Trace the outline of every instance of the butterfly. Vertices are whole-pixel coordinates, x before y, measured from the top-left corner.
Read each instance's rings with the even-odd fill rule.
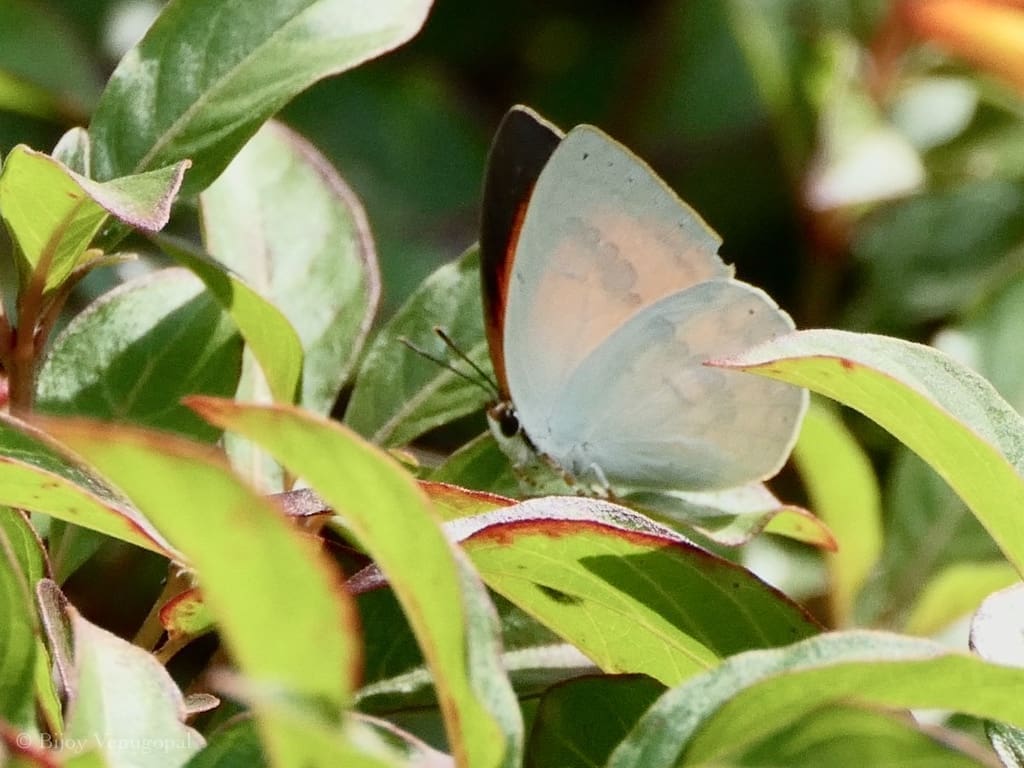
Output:
[[[733,278],[734,270],[717,255],[720,237],[639,158],[595,127],[581,124],[565,134],[526,107],[514,107],[503,119],[491,147],[485,180],[480,245],[485,328],[501,401],[487,411],[491,432],[527,486],[550,492],[564,484],[575,488],[702,491],[730,488],[771,477],[781,468],[792,448],[807,402],[806,390],[753,375],[704,365],[707,360],[725,357],[795,329],[792,321],[763,290]]]

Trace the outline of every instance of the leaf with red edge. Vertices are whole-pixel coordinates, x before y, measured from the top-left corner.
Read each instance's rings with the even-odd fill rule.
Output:
[[[1024,508],[1024,420],[980,375],[936,349],[890,337],[830,330],[793,332],[714,365],[738,369],[803,386],[856,409],[876,421],[930,464],[958,493],[1019,572],[1024,574],[1024,539],[1020,535],[1020,509]]]
[[[160,622],[171,636],[197,637],[214,629],[214,618],[206,605],[198,588],[193,588],[185,591],[168,600],[161,608],[159,612]]]
[[[745,650],[780,646],[814,635],[821,629],[802,608],[740,566],[718,557],[667,528],[621,506],[604,501],[572,497],[548,497],[448,523],[449,534],[460,541],[488,585],[580,649],[606,672],[641,672],[669,685],[717,665],[720,658]]]
[[[45,288],[50,289],[60,284],[78,264],[93,238],[111,215],[132,226],[149,231],[158,231],[168,222],[172,203],[190,163],[185,161],[147,173],[115,179],[104,183],[95,182],[74,172],[52,157],[20,145],[7,156],[0,177],[0,215],[18,246],[20,271],[23,284],[45,256],[51,259],[47,270]]]
[[[217,450],[168,434],[80,419],[38,419],[48,433],[86,460],[125,493],[184,554],[189,565],[195,569],[204,597],[226,647],[243,674],[260,685],[270,685],[293,697],[315,701],[326,715],[339,719],[359,675],[361,656],[355,610],[334,566],[310,538],[297,531],[267,499],[239,481]],[[266,737],[271,737],[273,724],[256,714]]]
[[[451,750],[459,765],[514,765],[518,760],[522,718],[498,659],[498,633],[492,607],[478,579],[444,535],[425,495],[392,458],[339,424],[292,407],[243,405],[208,397],[190,397],[185,402],[212,423],[253,440],[296,476],[304,478],[341,516],[349,532],[381,568],[390,581],[431,668]]]
[[[429,481],[421,481],[420,486],[430,498],[442,520],[448,521],[471,516],[503,507],[511,506],[517,503],[514,499],[482,491],[476,491],[445,483]]]
[[[12,419],[0,420],[0,504],[43,514],[102,533],[174,559],[182,556],[157,532],[150,522],[87,470],[58,456],[46,437],[30,426]]]

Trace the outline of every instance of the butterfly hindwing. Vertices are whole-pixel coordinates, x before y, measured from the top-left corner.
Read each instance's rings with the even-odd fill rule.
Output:
[[[724,357],[793,330],[793,323],[763,291],[740,281],[729,279],[704,282],[658,301],[625,323],[582,362],[552,404],[543,429],[530,435],[539,449],[559,457],[567,470],[583,478],[601,475],[632,488],[694,490],[722,489],[766,478],[777,472],[789,454],[807,398],[805,391],[781,382],[703,365],[706,360]]]

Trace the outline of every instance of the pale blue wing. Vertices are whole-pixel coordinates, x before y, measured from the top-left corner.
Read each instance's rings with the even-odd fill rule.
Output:
[[[703,490],[725,488],[760,480],[776,473],[791,450],[807,398],[805,390],[751,374],[703,366],[706,360],[725,357],[792,330],[793,322],[762,290],[735,280],[716,280],[702,283],[656,302],[622,326],[574,370],[565,385],[533,422],[522,421],[534,444],[576,475],[590,480],[605,478],[615,487]]]
[[[716,254],[720,241],[716,234],[638,158],[598,130],[585,125],[572,130],[556,148],[541,174],[530,200],[515,250],[504,327],[504,350],[510,394],[524,423],[528,425],[553,399],[583,359],[636,312],[670,294],[706,280],[731,277],[732,271]]]

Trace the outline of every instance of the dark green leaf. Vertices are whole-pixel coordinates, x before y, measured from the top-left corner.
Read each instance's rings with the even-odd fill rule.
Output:
[[[252,289],[248,284],[215,261],[181,241],[161,237],[156,240],[166,252],[201,279],[209,292],[231,316],[242,337],[258,361],[273,398],[279,401],[289,403],[294,402],[302,373],[303,353],[301,342],[294,328],[276,306]]]
[[[897,449],[886,487],[883,506],[886,510],[884,544],[878,568],[866,586],[862,606],[865,615],[886,626],[899,627],[906,621],[916,601],[920,599],[923,589],[944,570],[958,563],[997,562],[1001,560],[998,547],[960,498],[925,462],[909,450],[901,447]]]
[[[902,768],[915,765],[931,768],[991,768],[990,756],[977,744],[955,732],[920,727],[909,717],[850,706],[831,704],[811,713],[772,736],[729,764],[744,768],[818,768],[823,765],[832,768]]]
[[[232,395],[236,387],[241,363],[242,342],[229,317],[196,277],[182,269],[170,269],[133,280],[106,294],[75,318],[57,339],[40,373],[37,396],[38,410],[43,413],[122,420],[182,433],[208,441],[216,440],[220,433],[179,403],[183,396],[196,393]]]
[[[403,445],[426,431],[478,410],[495,396],[482,385],[477,386],[438,364],[415,353],[400,341],[405,338],[440,359],[452,359],[450,352],[431,328],[441,326],[464,353],[487,372],[491,369],[483,328],[478,251],[474,246],[456,262],[443,266],[429,277],[385,326],[372,343],[360,371],[346,415],[346,423],[373,442],[386,446]],[[451,364],[475,377],[463,361],[455,359]]]
[[[208,744],[186,764],[186,768],[266,768],[266,763],[255,722],[250,718],[243,718],[234,721],[211,735]]]
[[[603,766],[614,748],[626,735],[645,710],[665,691],[664,686],[648,677],[640,675],[596,676],[579,678],[551,688],[541,699],[528,743],[526,768],[564,768],[568,766]]]
[[[670,685],[716,665],[721,657],[747,649],[780,646],[817,633],[818,627],[805,611],[749,572],[693,544],[671,530],[625,508],[603,501],[573,497],[549,497],[450,522],[447,530],[464,547],[488,585],[581,650],[606,672],[641,672]]]
[[[101,180],[157,168],[189,157],[196,164],[186,187],[191,194],[202,190],[216,177],[257,129],[295,95],[320,79],[341,72],[400,45],[418,31],[429,8],[430,0],[383,0],[370,4],[344,0],[267,0],[239,3],[229,0],[181,0],[166,7],[140,43],[123,58],[102,95],[89,129],[94,141],[93,170]]]
[[[860,323],[886,328],[905,328],[908,322],[931,320],[969,304],[1000,284],[1018,269],[1010,252],[1024,242],[1024,188],[1004,181],[976,181],[953,189],[933,192],[881,209],[860,228],[853,243],[854,254],[867,265],[870,277],[855,319]]]

